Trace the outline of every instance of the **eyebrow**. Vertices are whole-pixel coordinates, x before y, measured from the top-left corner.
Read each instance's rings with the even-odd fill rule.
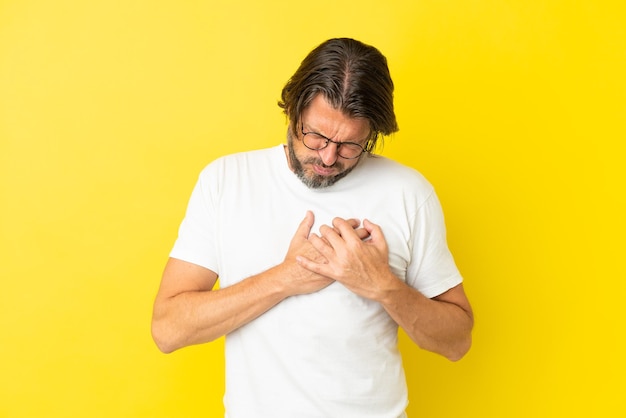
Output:
[[[315,130],[305,131],[304,126],[304,122],[301,122],[301,129],[303,133],[310,134],[314,134],[318,135],[327,140],[336,143],[344,143],[355,144],[360,146],[363,148],[364,146],[359,142],[353,140],[347,141],[336,141],[322,134]],[[362,141],[364,144],[368,142],[369,136]]]

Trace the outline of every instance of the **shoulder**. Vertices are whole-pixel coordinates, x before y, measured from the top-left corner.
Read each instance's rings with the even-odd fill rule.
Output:
[[[277,147],[266,148],[242,152],[226,155],[218,158],[209,163],[202,171],[200,175],[201,178],[219,176],[231,172],[239,172],[248,170],[257,167],[261,168],[266,165],[271,165],[281,150]]]
[[[426,177],[420,172],[414,168],[400,163],[387,157],[373,154],[366,156],[363,161],[362,170],[365,175],[389,188],[395,189],[399,188],[411,191],[429,194],[433,191],[433,187]]]

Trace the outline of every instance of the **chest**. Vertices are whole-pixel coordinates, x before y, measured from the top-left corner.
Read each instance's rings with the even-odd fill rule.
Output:
[[[412,230],[409,214],[406,210],[406,205],[401,200],[391,201],[389,197],[372,199],[372,194],[354,190],[347,193],[296,193],[280,183],[270,184],[247,181],[238,183],[235,189],[219,198],[217,202],[216,221],[219,246],[220,277],[222,285],[228,285],[265,270],[281,262],[284,258],[297,227],[304,218],[308,209],[315,214],[315,223],[311,232],[317,233],[322,224],[330,225],[334,217],[367,219],[381,226],[388,244],[390,264],[395,274],[403,279],[411,259],[411,250],[410,246]]]

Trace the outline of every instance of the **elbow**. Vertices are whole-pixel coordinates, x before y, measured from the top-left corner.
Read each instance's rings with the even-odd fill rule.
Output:
[[[158,321],[153,320],[152,323],[151,330],[152,338],[155,343],[157,347],[162,353],[167,354],[171,353],[175,351],[180,348],[176,341],[172,336],[172,333],[169,331],[167,326]]]
[[[158,349],[164,354],[169,354],[175,351],[177,351],[176,350],[175,346],[164,341],[156,340],[155,338],[155,343]]]
[[[459,336],[456,340],[454,344],[450,347],[451,349],[445,356],[449,361],[456,362],[464,358],[469,351],[472,345],[472,332],[474,325],[474,319],[473,315],[471,311],[469,311],[468,316],[468,321],[466,324],[465,329]]]
[[[452,350],[444,356],[452,362],[456,362],[462,359],[469,351],[471,347],[472,343],[471,333],[465,338],[461,341],[456,344],[453,350]]]

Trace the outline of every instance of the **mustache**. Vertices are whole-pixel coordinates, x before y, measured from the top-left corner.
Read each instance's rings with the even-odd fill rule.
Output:
[[[326,165],[322,160],[317,158],[312,157],[304,160],[300,163],[307,164],[311,164],[320,166],[324,168],[335,168],[339,170],[343,170],[344,166],[343,165],[340,161],[336,160],[333,164],[329,165]]]

